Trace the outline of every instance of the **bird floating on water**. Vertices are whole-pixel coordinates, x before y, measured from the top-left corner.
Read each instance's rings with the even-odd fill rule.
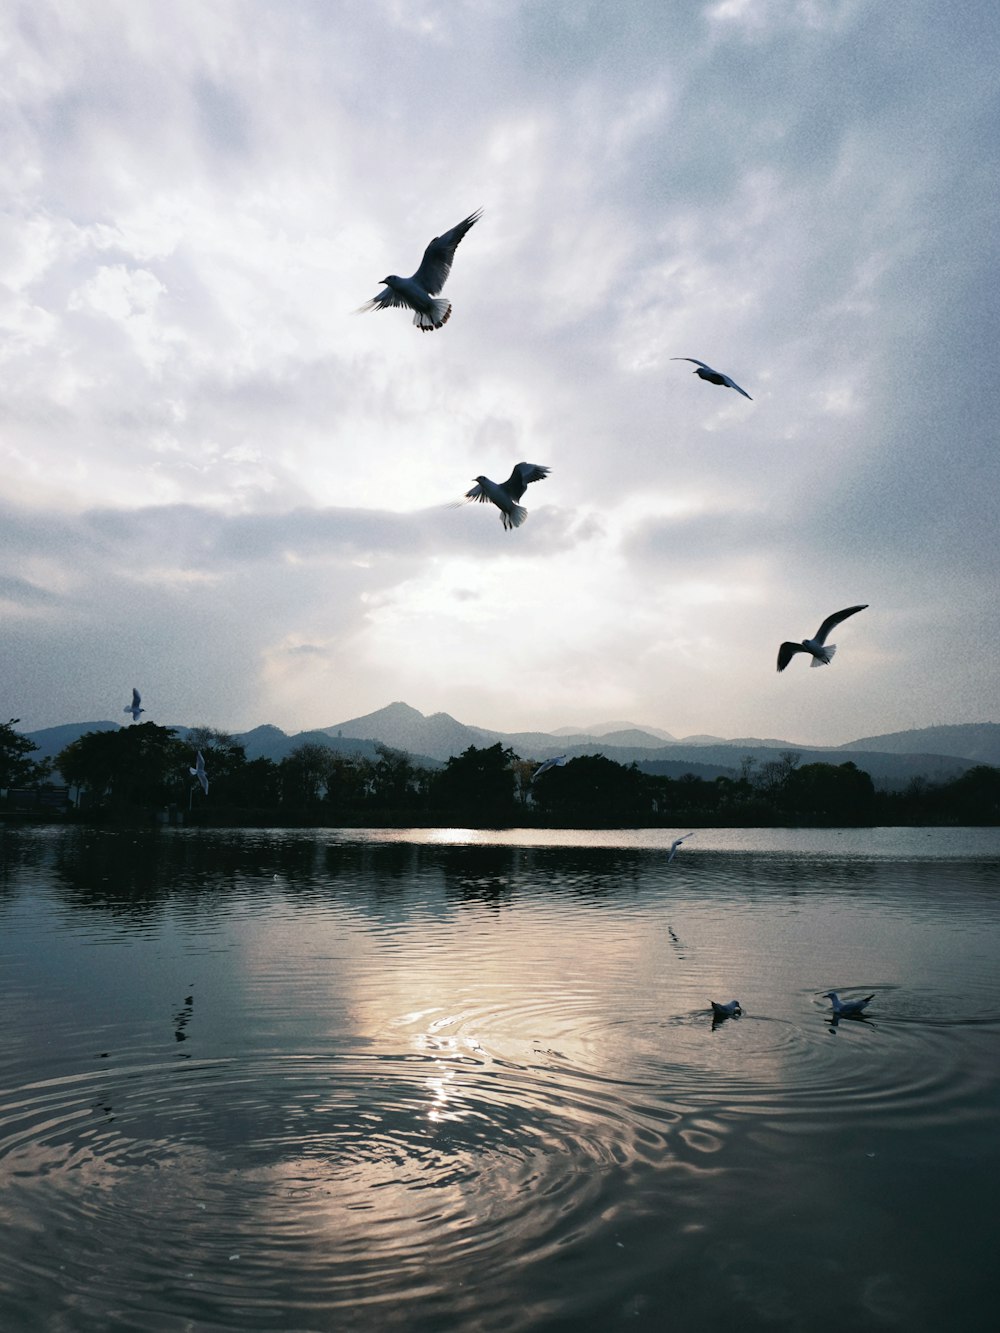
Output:
[[[430,331],[441,328],[451,316],[452,306],[448,300],[437,296],[443,288],[450,272],[457,246],[482,214],[481,208],[440,236],[434,237],[425,250],[420,266],[412,276],[404,278],[391,274],[381,280],[386,288],[359,308],[357,312],[394,307],[408,308],[414,311],[413,324],[422,331]]]
[[[727,1003],[721,1003],[714,1001],[710,1001],[714,1020],[721,1020],[730,1018],[735,1016],[742,1015],[742,1007],[739,1001],[735,999]]]
[[[528,484],[545,479],[551,469],[545,466],[521,462],[515,465],[510,477],[504,483],[496,483],[482,475],[475,478],[477,485],[466,492],[465,499],[482,503],[491,502],[501,510],[501,520],[504,528],[509,530],[521,525],[527,517],[527,511],[517,503],[523,495]]]
[[[555,767],[561,767],[566,765],[568,761],[568,756],[564,754],[546,760],[536,769],[532,776],[531,781],[533,783],[544,773]]]
[[[673,357],[672,360],[683,360],[693,363],[697,368],[693,373],[702,379],[713,384],[731,388],[751,400],[751,396],[743,389],[729,376],[712,368],[705,363],[695,358],[685,357]]]
[[[667,860],[668,865],[674,859],[682,843],[692,836],[695,836],[693,832],[674,840],[671,844]]]
[[[133,722],[137,722],[140,715],[145,711],[141,706],[141,696],[137,688],[133,687],[132,694],[132,700],[130,705],[126,705],[123,711],[132,715]]]
[[[836,651],[836,644],[826,644],[827,635],[842,621],[866,608],[870,604],[861,604],[844,609],[827,617],[823,622],[813,639],[806,639],[800,642],[785,641],[780,646],[777,661],[777,671],[782,672],[796,653],[805,652],[812,656],[811,667],[829,664]]]
[[[202,788],[204,794],[207,795],[209,787],[203,754],[199,749],[196,756],[196,766],[188,769],[192,776],[196,777]]]
[[[824,997],[830,999],[833,1013],[835,1017],[853,1017],[860,1016],[867,1005],[874,997],[873,993],[861,999],[843,1001],[835,991],[824,992]]]

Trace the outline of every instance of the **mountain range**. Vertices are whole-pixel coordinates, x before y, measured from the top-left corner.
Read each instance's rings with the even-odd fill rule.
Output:
[[[601,754],[619,763],[636,763],[642,771],[675,777],[690,773],[699,777],[736,776],[749,758],[758,765],[773,761],[781,751],[794,751],[802,764],[817,762],[840,764],[851,761],[871,775],[877,786],[901,787],[917,776],[938,781],[952,779],[977,764],[1000,765],[1000,724],[989,722],[937,726],[865,737],[834,747],[803,746],[782,739],[745,737],[728,739],[711,735],[695,735],[678,739],[661,730],[618,720],[578,730],[567,726],[553,732],[499,732],[462,723],[443,711],[427,716],[405,703],[395,702],[377,711],[328,726],[290,735],[273,725],[262,725],[233,737],[244,746],[248,758],[265,757],[277,762],[304,743],[320,744],[342,753],[376,757],[376,742],[407,752],[418,765],[435,768],[472,746],[481,748],[500,743],[522,757],[539,761],[560,755]],[[120,724],[112,721],[67,724],[25,734],[37,745],[36,758],[54,757],[67,745],[87,731],[116,729]],[[193,729],[176,725],[177,734],[184,737]]]

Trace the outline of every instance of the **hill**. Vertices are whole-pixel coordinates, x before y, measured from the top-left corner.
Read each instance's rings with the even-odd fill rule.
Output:
[[[499,743],[525,758],[539,761],[566,753],[570,758],[596,753],[623,764],[636,763],[644,771],[676,776],[689,772],[701,777],[736,776],[749,760],[757,767],[773,761],[781,750],[795,751],[801,764],[852,762],[870,774],[877,785],[899,789],[918,776],[933,781],[948,781],[978,764],[1000,765],[1000,723],[975,723],[940,726],[873,736],[831,747],[802,746],[775,738],[741,738],[730,740],[702,734],[677,741],[625,723],[599,724],[594,731],[503,732],[467,725],[443,711],[426,716],[404,702],[395,702],[380,710],[329,726],[290,735],[267,723],[234,737],[244,745],[248,758],[265,757],[277,763],[302,744],[318,744],[341,753],[377,758],[376,742],[407,752],[416,764],[433,769],[472,746],[483,748]],[[53,757],[86,731],[117,729],[116,721],[66,724],[27,734],[38,746],[37,758]],[[190,728],[177,727],[178,735],[185,736]]]

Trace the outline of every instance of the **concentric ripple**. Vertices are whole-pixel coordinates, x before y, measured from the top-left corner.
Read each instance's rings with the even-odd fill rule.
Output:
[[[991,1147],[997,1094],[997,910],[980,877],[949,870],[950,899],[869,862],[825,875],[820,859],[766,861],[720,851],[670,866],[624,846],[590,853],[556,848],[349,848],[274,834],[259,846],[232,838],[215,879],[213,842],[190,838],[114,859],[103,845],[61,862],[19,871],[0,934],[7,1014],[0,1045],[0,1328],[20,1330],[417,1330],[607,1329],[628,1317],[666,1328],[679,1285],[702,1288],[686,1327],[707,1327],[719,1283],[729,1312],[763,1272],[782,1285],[805,1273],[787,1308],[805,1309],[846,1207],[882,1210],[887,1186],[903,1198],[916,1160],[936,1166],[939,1198],[959,1178],[964,1211]],[[867,1018],[833,1023],[823,989],[878,994]],[[743,1016],[714,1025],[707,997],[743,999]],[[855,1273],[868,1291],[897,1291],[882,1271]],[[800,1257],[773,1270],[773,1232]]]
[[[0,1260],[0,1282],[29,1267],[44,1289],[72,1292],[97,1316],[85,1293],[99,1288],[102,1311],[174,1310],[194,1316],[239,1294],[242,1326],[273,1317],[276,1308],[342,1307],[348,1311],[398,1300],[402,1284],[426,1301],[455,1291],[456,1270],[503,1272],[508,1266],[545,1262],[564,1245],[585,1240],[622,1184],[611,1183],[637,1161],[666,1155],[666,1137],[642,1128],[614,1088],[580,1076],[553,1080],[549,1070],[466,1053],[430,1051],[391,1054],[361,1053],[154,1064],[113,1060],[90,1072],[0,1091],[0,1212],[9,1241]],[[294,1289],[272,1294],[283,1273],[294,1274]],[[267,1289],[251,1295],[257,1275],[267,1272]],[[61,1237],[75,1237],[69,1259]]]

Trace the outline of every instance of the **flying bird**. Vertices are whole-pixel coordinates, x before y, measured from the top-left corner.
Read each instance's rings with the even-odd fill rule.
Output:
[[[682,843],[688,838],[695,835],[693,832],[680,838],[674,840],[671,844],[667,860],[668,865],[674,859]]]
[[[830,998],[833,1013],[835,1017],[855,1017],[860,1016],[867,1005],[874,997],[874,993],[862,999],[843,1001],[835,991],[825,992],[825,998]]]
[[[705,363],[691,357],[673,357],[674,360],[684,360],[695,364],[697,368],[693,373],[710,383],[721,386],[731,388],[751,400],[751,396],[726,374],[716,371]]]
[[[188,769],[192,776],[196,777],[202,788],[204,794],[207,795],[209,787],[203,754],[199,749],[196,758],[196,766]]]
[[[836,651],[836,644],[826,644],[827,635],[842,621],[866,608],[870,604],[861,604],[844,609],[827,617],[823,622],[813,639],[805,639],[800,643],[785,641],[780,646],[777,661],[777,671],[782,672],[796,653],[805,652],[812,656],[811,667],[829,664]]]
[[[133,687],[131,704],[125,706],[123,711],[132,715],[133,722],[137,722],[140,715],[145,711],[141,706],[141,697],[139,691]]]
[[[535,771],[532,776],[531,781],[533,783],[544,773],[555,767],[565,766],[568,761],[568,756],[564,754],[557,757],[548,759],[541,764]]]
[[[718,1021],[736,1016],[741,1015],[743,1011],[739,1001],[735,999],[727,1003],[721,1003],[714,1001],[710,1001],[714,1020]]]
[[[504,529],[512,529],[521,525],[527,517],[527,511],[517,503],[523,495],[529,483],[545,479],[551,469],[545,466],[521,462],[515,465],[510,477],[503,483],[496,483],[484,476],[475,477],[477,484],[465,494],[465,499],[482,503],[493,502],[501,511],[501,519]]]
[[[450,317],[452,306],[448,300],[438,297],[449,275],[457,246],[482,214],[481,208],[440,236],[434,237],[426,248],[420,266],[412,276],[405,278],[392,274],[382,279],[385,289],[359,308],[358,312],[393,307],[407,308],[414,311],[413,324],[422,331],[430,331],[441,328]]]

